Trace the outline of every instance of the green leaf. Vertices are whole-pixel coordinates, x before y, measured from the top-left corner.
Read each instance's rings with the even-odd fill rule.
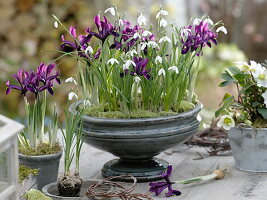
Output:
[[[222,106],[215,112],[215,116],[218,117],[221,113],[222,115],[223,111],[227,110],[234,102],[234,97],[232,96],[228,98],[223,101],[223,106]]]
[[[234,81],[233,77],[226,71],[226,72],[221,74],[221,78],[224,80],[229,81]]]
[[[239,68],[237,67],[231,66],[227,69],[234,75],[239,74],[243,74]]]
[[[260,114],[261,114],[264,119],[267,119],[267,108],[259,108],[257,109]]]
[[[223,102],[224,101],[228,99],[234,97],[231,95],[232,94],[226,93],[223,98]]]
[[[232,81],[224,81],[219,84],[220,87],[224,87],[229,85],[234,82]]]

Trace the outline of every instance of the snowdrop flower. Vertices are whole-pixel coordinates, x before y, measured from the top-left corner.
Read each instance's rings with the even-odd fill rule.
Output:
[[[171,43],[171,41],[169,37],[165,36],[163,36],[159,41],[159,43],[163,43],[161,42],[166,41],[169,43]]]
[[[132,58],[136,53],[137,55],[137,51],[134,49],[132,50],[127,52],[126,54],[129,56],[129,54]]]
[[[172,66],[167,69],[170,71],[174,71],[177,75],[179,72],[179,71],[177,67],[178,66]]]
[[[239,69],[243,72],[247,74],[249,74],[251,69],[250,68],[249,64],[247,62],[241,61],[237,61],[235,62],[234,62]]]
[[[128,70],[131,65],[136,66],[136,65],[132,60],[128,60],[124,63],[126,64],[123,64],[123,70],[127,70],[126,69]]]
[[[213,25],[214,24],[212,20],[210,18],[206,18],[208,19],[205,19],[205,22],[210,23],[208,24]]]
[[[148,43],[143,42],[141,44],[140,42],[141,48],[141,50],[144,50],[146,48],[147,44]]]
[[[253,73],[252,74],[257,83],[258,88],[259,87],[263,87],[267,88],[267,69],[266,69],[262,67],[263,68],[257,68],[255,72]]]
[[[119,64],[118,60],[114,58],[112,58],[108,60],[107,63],[108,64],[114,65],[114,63],[115,63]]]
[[[157,13],[156,17],[157,19],[161,16],[167,16],[168,15],[168,11],[162,9]]]
[[[228,115],[223,115],[220,119],[217,124],[218,127],[222,127],[226,130],[228,130],[235,126],[235,123],[232,117]]]
[[[140,15],[138,17],[137,21],[138,25],[142,26],[140,25],[146,25],[146,23],[147,19],[144,17],[142,13],[140,13]]]
[[[227,34],[227,29],[223,26],[222,26],[218,28],[217,29],[216,31],[217,33],[221,31],[222,32],[226,34]]]
[[[156,56],[155,61],[156,64],[162,63],[162,57],[158,56]]]
[[[149,31],[145,30],[142,34],[143,37],[147,37],[152,35],[153,34]]]
[[[167,22],[165,19],[161,19],[160,22],[160,27],[166,27],[168,23]]]
[[[119,19],[119,26],[123,26],[124,24],[123,20],[121,19]]]
[[[141,79],[139,76],[135,76],[134,79],[135,82],[138,83],[142,80]]]
[[[161,75],[165,76],[166,74],[165,70],[162,68],[158,71],[158,75],[160,76]]]
[[[71,91],[68,95],[68,99],[71,101],[74,97],[77,99],[78,99],[78,97],[76,93],[72,92]]]
[[[139,38],[141,37],[139,33],[134,33],[133,37],[134,39]]]
[[[68,82],[73,83],[76,85],[77,85],[77,83],[73,77],[70,77],[66,79],[65,82],[68,83]]]
[[[193,22],[193,24],[194,26],[199,25],[199,24],[202,20],[198,18],[195,18]]]
[[[83,106],[86,107],[90,106],[90,101],[88,100],[84,100],[83,102]]]
[[[86,54],[92,54],[93,52],[93,50],[91,46],[88,46],[85,51]]]
[[[181,36],[183,36],[188,37],[189,35],[190,33],[191,35],[191,29],[189,29],[183,28],[181,32]]]
[[[153,48],[159,48],[159,45],[154,41],[149,41],[147,44],[147,45],[152,47]]]
[[[262,96],[264,99],[264,103],[266,106],[267,109],[267,89],[262,95]]]
[[[56,20],[54,23],[54,27],[57,28],[58,28],[58,22]]]
[[[114,7],[111,7],[107,9],[103,12],[105,13],[110,12],[111,14],[111,15],[115,16],[115,11]]]

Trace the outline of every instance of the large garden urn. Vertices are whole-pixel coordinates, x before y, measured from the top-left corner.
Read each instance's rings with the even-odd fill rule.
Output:
[[[197,104],[192,110],[175,115],[163,117],[151,118],[129,119],[116,119],[100,118],[88,116],[83,116],[83,130],[86,135],[85,142],[90,145],[101,150],[109,152],[118,157],[119,158],[106,162],[102,169],[102,174],[104,177],[115,176],[125,174],[129,174],[135,176],[139,182],[144,182],[161,179],[161,174],[167,167],[169,163],[163,159],[155,158],[158,154],[170,148],[183,143],[193,135],[197,131],[200,122],[198,116],[202,106],[201,104]],[[70,109],[74,111],[81,102],[77,102],[71,105]],[[121,179],[121,181],[129,181],[126,179]]]

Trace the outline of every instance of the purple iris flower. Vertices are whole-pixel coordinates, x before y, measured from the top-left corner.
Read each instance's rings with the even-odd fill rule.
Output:
[[[182,49],[181,53],[184,54],[188,53],[189,51],[194,52],[192,51],[197,51],[197,57],[201,54],[203,47],[207,46],[211,47],[211,42],[217,45],[217,41],[216,39],[218,35],[209,28],[209,23],[203,20],[198,24],[200,25],[191,26],[191,25],[184,28],[182,33],[181,35]]]
[[[150,188],[149,191],[151,192],[155,192],[156,196],[157,196],[163,191],[166,189],[168,189],[168,192],[166,193],[165,194],[166,197],[174,196],[178,196],[181,195],[181,192],[177,190],[173,190],[172,188],[172,184],[176,183],[175,182],[171,182],[169,178],[169,177],[171,174],[172,170],[172,166],[170,165],[169,165],[165,172],[164,171],[161,175],[165,180],[165,182],[152,182],[149,184]]]
[[[143,59],[142,57],[136,58],[138,57],[134,57],[133,60],[135,64],[135,66],[133,66],[134,70],[135,71],[130,72],[130,74],[136,76],[136,75],[140,76],[144,76],[145,78],[149,80],[150,78],[150,76],[149,71],[151,70],[146,70],[146,65],[147,67],[148,60],[147,58]]]
[[[53,83],[54,79],[58,84],[60,84],[59,73],[59,71],[52,73],[55,66],[53,63],[47,66],[43,63],[41,63],[37,69],[36,74],[33,70],[29,71],[26,71],[19,69],[17,73],[13,75],[13,76],[19,84],[20,85],[11,85],[9,80],[5,82],[7,87],[6,91],[6,95],[10,93],[12,88],[13,89],[20,90],[22,95],[26,95],[27,91],[34,93],[36,97],[37,97],[39,93],[45,90],[49,90],[47,91],[52,95],[54,94],[53,89]]]
[[[107,19],[104,15],[104,19],[105,20],[101,21],[100,16],[99,14],[94,17],[94,21],[98,30],[98,33],[89,31],[90,34],[96,37],[102,41],[102,45],[106,39],[109,35],[116,35],[115,29],[116,29],[110,22],[109,23]]]

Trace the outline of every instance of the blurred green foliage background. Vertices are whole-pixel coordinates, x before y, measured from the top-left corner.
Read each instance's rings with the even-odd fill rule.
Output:
[[[267,32],[267,0],[133,0],[32,0],[0,0],[0,87],[0,113],[16,119],[22,119],[24,115],[23,102],[19,92],[14,91],[8,96],[5,95],[5,81],[11,79],[11,75],[21,68],[28,70],[36,68],[41,61],[48,62],[58,57],[58,53],[48,51],[59,49],[60,45],[60,35],[66,32],[61,28],[55,29],[53,25],[54,21],[50,14],[54,14],[68,27],[78,25],[78,32],[82,33],[84,28],[88,26],[94,28],[93,22],[93,18],[99,11],[103,11],[107,8],[114,4],[118,7],[119,12],[126,15],[134,24],[136,21],[136,15],[140,10],[152,23],[156,22],[155,15],[161,6],[169,12],[168,21],[183,26],[187,24],[191,16],[201,16],[207,12],[213,21],[223,20],[228,31],[227,35],[220,34],[220,45],[211,49],[206,49],[204,56],[201,61],[201,68],[196,90],[200,100],[204,105],[207,110],[207,115],[212,117],[212,111],[218,107],[220,101],[226,90],[233,91],[231,86],[223,89],[218,87],[220,80],[220,73],[228,66],[233,64],[233,61],[252,59],[260,62],[266,59],[267,47],[267,42],[266,38]],[[58,66],[61,72],[62,85],[57,86],[55,95],[48,98],[52,109],[52,105],[57,102],[59,108],[66,104],[67,95],[71,88],[64,86],[64,80],[77,72],[75,61],[67,60]]]

